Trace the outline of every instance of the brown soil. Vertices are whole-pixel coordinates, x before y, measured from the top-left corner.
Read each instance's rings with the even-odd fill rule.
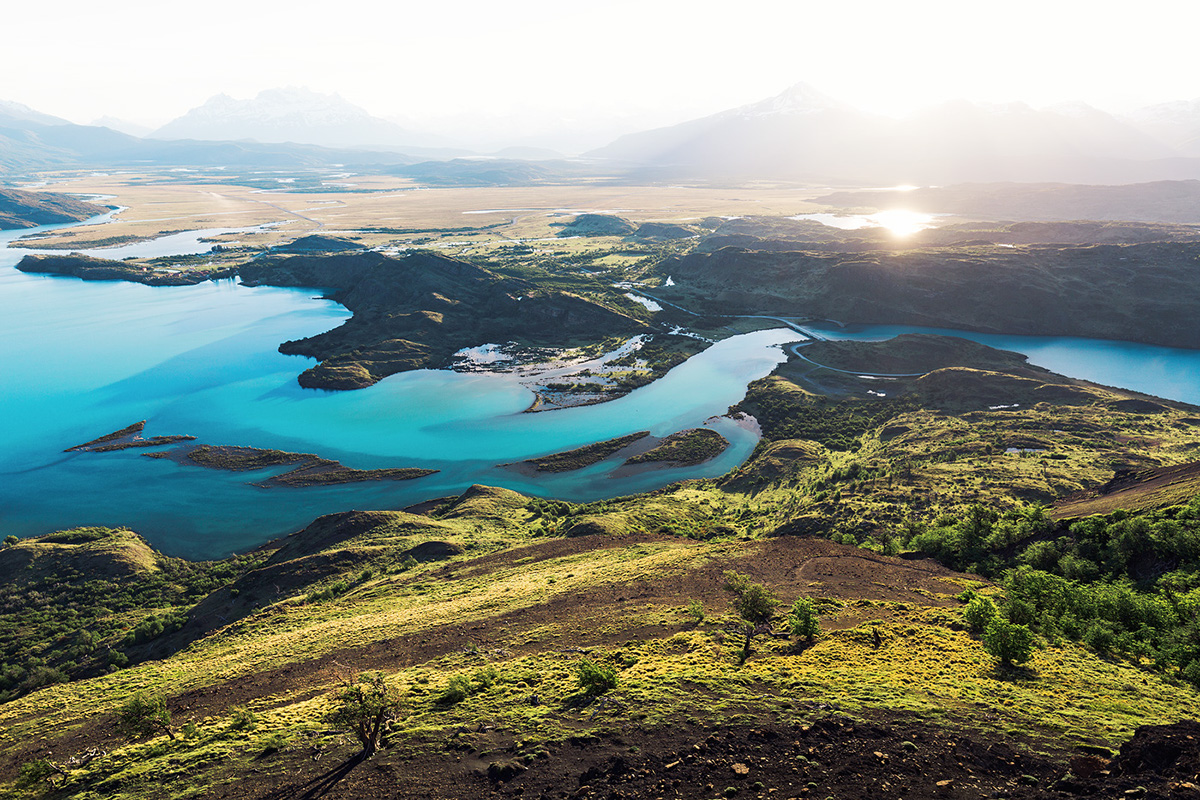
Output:
[[[1044,785],[1054,777],[1057,766],[1047,758],[1021,754],[1014,744],[982,740],[976,735],[931,727],[910,719],[863,723],[832,715],[806,727],[766,722],[750,726],[710,728],[682,723],[662,731],[629,730],[600,736],[582,736],[549,747],[505,745],[504,732],[463,730],[437,754],[403,742],[367,761],[300,762],[299,754],[285,753],[273,757],[301,764],[282,786],[266,787],[240,782],[227,793],[213,796],[271,799],[320,797],[559,798],[860,798],[893,796],[907,798],[974,798],[991,796],[1038,797],[1019,783],[1022,779]]]
[[[1148,510],[1187,502],[1200,491],[1200,462],[1190,462],[1181,465],[1137,471],[1119,472],[1108,482],[1097,488],[1071,494],[1056,502],[1051,512],[1055,518],[1066,519],[1109,513],[1119,508],[1130,510]]]
[[[251,777],[211,796],[282,800],[286,798],[516,798],[776,798],[900,798],[934,800],[997,797],[1030,800],[1037,798],[1141,798],[1165,800],[1200,797],[1200,722],[1141,727],[1114,759],[1094,752],[1067,751],[1048,756],[1025,750],[1020,743],[981,738],[978,733],[928,725],[917,719],[899,715],[859,722],[832,714],[805,726],[766,722],[745,726],[711,728],[682,723],[660,731],[634,729],[597,736],[578,736],[556,746],[518,745],[503,733],[481,722],[476,729],[461,728],[450,742],[393,742],[371,761],[358,761],[345,749],[324,754],[317,748],[297,748],[269,756],[271,777]]]

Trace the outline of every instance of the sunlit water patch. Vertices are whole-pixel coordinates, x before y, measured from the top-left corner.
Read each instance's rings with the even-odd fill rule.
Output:
[[[898,236],[910,235],[919,231],[936,226],[936,217],[931,214],[903,209],[892,209],[869,214],[849,214],[817,213],[803,214],[789,217],[794,220],[810,220],[832,227],[844,230],[857,230],[874,227],[881,227]]]

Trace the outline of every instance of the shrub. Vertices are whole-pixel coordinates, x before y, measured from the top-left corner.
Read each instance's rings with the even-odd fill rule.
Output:
[[[1107,654],[1112,650],[1116,637],[1112,624],[1104,620],[1097,619],[1092,621],[1083,634],[1083,640],[1086,645],[1100,654]]]
[[[1021,560],[1037,569],[1045,571],[1053,571],[1061,559],[1061,554],[1055,545],[1049,541],[1039,541],[1029,546],[1021,556]]]
[[[805,638],[810,643],[820,632],[819,623],[814,605],[809,598],[802,597],[795,600],[789,611],[788,618],[789,627],[793,636]]]
[[[1010,622],[1026,626],[1034,622],[1036,617],[1035,606],[1031,603],[1020,598],[1011,597],[1006,606],[1006,614]]]
[[[251,730],[257,726],[259,719],[257,714],[244,705],[239,705],[232,708],[231,720],[230,727],[235,730]]]
[[[179,630],[186,624],[188,618],[186,610],[175,610],[162,616],[152,615],[145,618],[131,631],[127,634],[122,643],[126,646],[138,645],[152,640],[163,634],[169,634]]]
[[[446,687],[439,696],[435,699],[435,703],[442,706],[451,706],[461,702],[472,695],[477,694],[489,688],[497,682],[499,676],[495,668],[490,666],[476,671],[470,678],[465,674],[460,673],[451,677]]]
[[[964,612],[964,618],[972,631],[981,634],[996,617],[998,612],[995,605],[991,599],[983,596],[975,596],[968,604]]]
[[[584,657],[577,666],[577,673],[579,685],[583,694],[589,697],[595,697],[616,689],[618,685],[618,680],[615,672],[612,668],[599,665]]]
[[[984,649],[991,655],[999,660],[1005,666],[1027,662],[1032,655],[1033,645],[1033,635],[1028,627],[1009,622],[998,616],[987,626],[982,638]]]
[[[130,698],[117,712],[117,731],[130,739],[147,738],[157,733],[164,733],[173,741],[176,737],[170,726],[170,713],[166,706],[165,698],[161,695],[150,695],[140,691]]]
[[[70,681],[68,675],[60,669],[50,667],[42,665],[32,667],[20,682],[19,689],[23,692],[28,692],[46,686]]]
[[[469,678],[464,674],[455,674],[449,680],[447,686],[435,700],[436,705],[449,706],[462,702],[471,694],[471,684]]]
[[[703,623],[705,619],[705,611],[702,603],[698,600],[692,599],[686,608],[685,613],[697,624]]]
[[[16,783],[17,788],[29,788],[43,781],[51,780],[59,771],[47,760],[41,759],[22,764]]]
[[[261,754],[264,756],[273,754],[285,749],[290,742],[290,738],[284,732],[278,731],[269,735],[262,740],[263,749]]]

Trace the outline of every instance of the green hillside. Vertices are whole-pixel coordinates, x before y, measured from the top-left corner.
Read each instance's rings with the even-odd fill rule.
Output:
[[[822,392],[820,367],[794,359],[754,385],[739,408],[761,424],[764,440],[748,462],[722,479],[688,482],[647,494],[578,506],[478,485],[423,512],[353,511],[322,517],[300,532],[224,562],[192,564],[160,556],[129,530],[83,529],[7,543],[0,553],[4,605],[5,701],[0,704],[0,777],[12,797],[684,797],[853,797],[885,789],[905,796],[1042,796],[1073,755],[1117,746],[1141,726],[1173,723],[1199,715],[1200,501],[1189,486],[1081,521],[1069,510],[1089,492],[1115,499],[1114,473],[1133,486],[1191,469],[1199,421],[1195,408],[1068,380],[972,345],[963,364],[942,368],[945,342],[905,344],[906,365],[935,370],[899,383],[883,399],[850,382]],[[1033,649],[1005,664],[983,644],[1004,625],[979,623],[986,608],[1006,625],[1031,630]],[[367,760],[350,722],[366,696],[381,700],[380,750]],[[791,632],[789,611],[796,602],[815,611],[820,630],[812,641]],[[134,701],[167,711],[156,727],[130,725]],[[900,358],[886,342],[840,356]],[[767,621],[746,612],[745,597],[759,598]]]

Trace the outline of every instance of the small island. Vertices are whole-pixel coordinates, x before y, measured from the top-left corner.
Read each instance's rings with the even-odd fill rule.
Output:
[[[641,431],[632,434],[587,445],[574,449],[520,462],[516,465],[505,465],[531,468],[533,472],[564,472],[578,470],[607,459],[626,447],[650,435],[648,431]]]
[[[339,462],[312,454],[242,446],[200,444],[191,447],[171,449],[141,454],[148,458],[168,459],[185,466],[200,466],[237,472],[291,466],[290,470],[252,485],[264,488],[285,487],[300,488],[379,480],[410,480],[433,474],[439,470],[407,467],[360,470],[348,467]],[[147,421],[143,420],[88,442],[68,448],[64,452],[79,452],[98,453],[177,444],[195,440],[196,436],[180,435],[141,437]]]
[[[110,452],[133,448],[141,448],[175,444],[180,442],[193,440],[197,437],[187,435],[157,436],[146,438],[142,438],[141,434],[147,421],[143,420],[128,426],[122,429],[82,444],[68,448],[63,452]]]
[[[176,458],[170,453],[146,454],[153,457],[172,457],[180,463],[189,463],[215,469],[234,471],[249,471],[278,466],[294,466],[291,470],[253,484],[263,488],[286,487],[299,488],[381,480],[410,480],[433,474],[439,470],[416,468],[392,468],[361,470],[344,466],[340,462],[315,455],[252,447],[199,445]]]
[[[231,277],[235,274],[231,269],[220,269],[211,271],[197,270],[184,271],[158,268],[142,263],[129,263],[73,253],[58,255],[44,255],[32,254],[24,256],[15,268],[22,272],[71,276],[90,281],[102,281],[121,280],[152,286],[192,286],[209,280]]]
[[[664,438],[654,448],[628,458],[624,465],[662,463],[677,467],[698,465],[716,457],[726,450],[730,443],[720,434],[708,428],[694,428],[672,434]]]

